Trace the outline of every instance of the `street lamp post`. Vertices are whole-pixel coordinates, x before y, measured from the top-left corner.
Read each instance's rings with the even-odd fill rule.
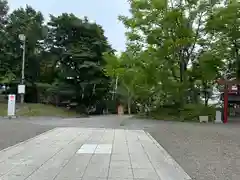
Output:
[[[115,82],[115,86],[112,93],[112,100],[114,100],[114,96],[116,96],[118,85],[118,81],[119,77],[117,75]]]
[[[24,99],[25,88],[24,82],[25,84],[24,79],[25,81],[25,58],[26,42],[26,36],[24,34],[20,34],[19,37],[20,41],[24,42],[23,43],[23,47],[22,60],[22,66],[21,77],[21,81],[22,89],[24,89],[24,90],[21,90],[24,92],[19,92],[21,96],[21,103],[24,103]]]

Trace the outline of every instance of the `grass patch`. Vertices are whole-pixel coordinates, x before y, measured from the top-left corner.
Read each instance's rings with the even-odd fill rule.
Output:
[[[152,118],[158,120],[163,120],[178,121],[182,121],[199,122],[199,116],[207,116],[209,117],[209,121],[213,121],[215,117],[215,113],[216,111],[215,107],[209,106],[207,106],[207,107],[201,104],[187,104],[184,108],[180,109],[176,108],[165,108],[163,107],[151,112],[147,115],[139,115],[143,118]]]
[[[75,117],[80,115],[73,111],[69,111],[68,109],[54,106],[50,105],[40,104],[26,104],[20,105],[22,104],[17,104],[16,107],[16,116],[27,116],[31,117],[44,116],[65,117]],[[7,116],[7,104],[0,104],[0,116]]]

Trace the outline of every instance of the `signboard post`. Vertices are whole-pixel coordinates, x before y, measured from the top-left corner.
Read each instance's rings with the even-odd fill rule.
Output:
[[[16,107],[15,108],[16,100],[16,95],[15,94],[11,94],[9,95],[8,96],[8,117],[11,118],[11,117],[15,117]]]
[[[25,85],[18,85],[18,94],[25,94]]]
[[[22,95],[21,96],[21,103],[24,103],[24,99],[25,89],[25,85],[21,84],[19,85],[18,86],[18,94]]]

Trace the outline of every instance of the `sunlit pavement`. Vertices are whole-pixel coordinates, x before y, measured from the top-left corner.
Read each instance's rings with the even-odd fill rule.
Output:
[[[67,128],[56,128],[52,130],[4,150],[0,152],[0,180],[7,180],[70,180],[128,180],[187,180],[191,179],[164,149],[161,145],[156,142],[150,135],[142,130],[136,130],[89,128],[79,128],[69,127]]]

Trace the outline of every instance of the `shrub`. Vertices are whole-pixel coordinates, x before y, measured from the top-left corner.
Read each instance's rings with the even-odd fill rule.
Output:
[[[184,108],[170,107],[161,107],[154,111],[150,112],[149,116],[155,119],[166,120],[186,121],[199,121],[199,116],[207,116],[209,117],[209,121],[213,121],[215,117],[215,111],[216,111],[215,107],[211,106],[207,106],[207,107],[202,104],[188,104],[183,107]]]
[[[180,114],[183,120],[186,121],[197,121],[199,120],[199,116],[207,116],[209,117],[209,121],[213,121],[215,116],[215,107],[209,106],[205,106],[202,104],[187,104],[180,112]]]

